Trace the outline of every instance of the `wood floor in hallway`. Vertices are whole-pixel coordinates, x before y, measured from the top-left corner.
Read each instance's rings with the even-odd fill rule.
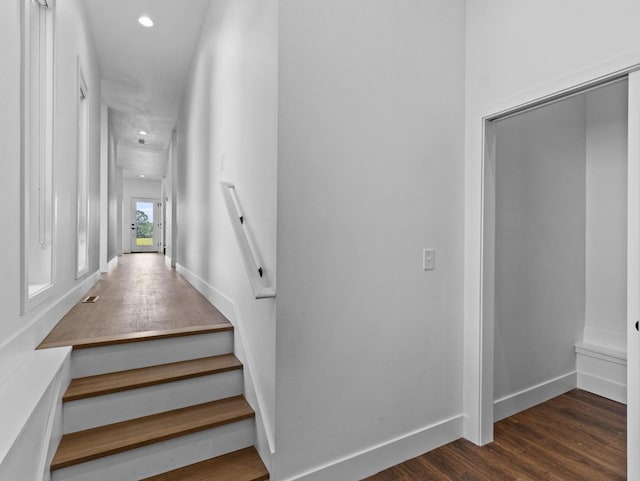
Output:
[[[65,345],[76,345],[96,340],[102,340],[143,333],[150,335],[154,332],[161,333],[171,331],[191,330],[228,323],[227,319],[181,276],[173,269],[166,266],[162,255],[146,253],[120,256],[118,264],[109,274],[104,274],[87,296],[100,296],[96,303],[79,303],[62,319],[41,344],[39,348],[47,348]]]
[[[626,406],[580,390],[575,390],[495,424],[495,441],[481,448],[465,440],[459,440],[372,476],[363,481],[500,481],[507,480],[530,481],[626,481]]]

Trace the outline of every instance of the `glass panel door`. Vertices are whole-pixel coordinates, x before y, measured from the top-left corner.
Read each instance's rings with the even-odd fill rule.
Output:
[[[157,227],[158,219],[158,214],[157,209],[158,201],[154,199],[134,199],[132,201],[131,247],[131,252],[158,252],[158,231]]]

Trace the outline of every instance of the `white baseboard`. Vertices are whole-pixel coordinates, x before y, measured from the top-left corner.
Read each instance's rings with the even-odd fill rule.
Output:
[[[112,269],[116,267],[118,263],[118,256],[114,256],[111,260],[105,263],[101,263],[100,268],[101,273],[109,273]]]
[[[317,467],[305,472],[287,478],[282,481],[320,481],[353,480],[362,479],[427,452],[462,437],[463,431],[463,416],[459,415],[405,434],[352,454]]]
[[[623,404],[627,404],[627,389],[626,385],[613,382],[611,380],[602,378],[586,373],[578,373],[578,388],[606,398]]]
[[[581,342],[576,345],[578,380],[578,388],[618,402],[626,404],[627,400],[627,388],[626,383],[627,369],[626,352],[594,344]]]
[[[274,432],[270,418],[266,416],[266,405],[261,387],[256,381],[255,372],[255,363],[246,342],[246,337],[240,311],[236,303],[196,274],[180,264],[176,264],[176,270],[181,275],[208,300],[233,324],[235,329],[234,334],[235,354],[244,363],[245,385],[245,396],[256,412],[257,442],[257,447],[267,468],[271,470],[271,458],[275,452]]]
[[[501,420],[565,393],[574,389],[577,387],[577,372],[574,371],[566,374],[504,397],[494,401],[494,422]]]

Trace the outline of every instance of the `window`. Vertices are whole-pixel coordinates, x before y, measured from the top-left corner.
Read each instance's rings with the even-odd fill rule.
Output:
[[[77,112],[78,117],[77,132],[77,271],[76,273],[78,278],[82,276],[88,272],[88,226],[89,220],[88,175],[89,121],[89,106],[88,91],[80,63],[78,58],[78,95],[77,99],[78,103]]]
[[[27,311],[41,300],[53,285],[53,153],[53,0],[24,0],[23,37],[23,110],[22,133],[23,155],[23,229],[23,310]]]

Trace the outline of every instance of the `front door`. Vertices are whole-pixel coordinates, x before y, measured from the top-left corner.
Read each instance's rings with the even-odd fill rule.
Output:
[[[159,252],[160,230],[161,226],[159,212],[159,200],[155,199],[150,199],[132,198],[131,229],[130,240],[131,238],[131,252]]]

